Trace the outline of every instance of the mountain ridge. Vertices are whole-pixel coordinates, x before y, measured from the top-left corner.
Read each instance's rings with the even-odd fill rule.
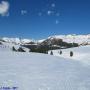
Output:
[[[16,38],[18,37],[14,38],[4,37],[0,38],[0,40],[2,40],[9,43],[23,44],[24,44],[32,42],[37,43],[41,43],[46,40],[49,39],[53,40],[51,39],[55,38],[56,39],[61,39],[66,42],[69,43],[79,43],[77,44],[89,43],[90,45],[90,34],[84,35],[85,34],[81,35],[72,34],[68,34],[66,35],[54,35],[50,36],[45,39],[36,40],[34,39],[26,39]]]

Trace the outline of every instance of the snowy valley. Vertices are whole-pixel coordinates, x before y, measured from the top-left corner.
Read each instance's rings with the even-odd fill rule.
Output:
[[[79,47],[76,47],[64,49],[51,50],[53,51],[53,55],[50,55],[50,50],[48,54],[44,54],[32,52],[28,52],[28,51],[26,47],[23,49],[27,50],[27,52],[16,52],[12,51],[12,47],[14,46],[17,50],[21,45],[21,40],[19,39],[10,39],[5,38],[0,41],[1,42],[0,47],[0,88],[7,87],[11,90],[90,90],[90,47],[89,43],[90,39],[90,35],[86,36],[79,36],[71,37],[70,35],[66,37],[62,36],[57,36],[49,37],[48,39],[56,38],[63,39],[61,38],[65,39],[62,41],[66,41],[70,43],[79,43]],[[24,43],[22,44],[27,44],[31,42],[33,40],[28,40],[24,39],[23,41]],[[70,57],[70,51],[74,52],[72,57]],[[40,44],[43,40],[39,42],[40,41],[36,42]],[[62,51],[62,54],[60,54],[60,51]],[[13,87],[16,87],[16,89],[13,89]],[[35,43],[32,44],[36,45],[36,43]],[[77,37],[79,37],[78,39],[77,41]],[[85,43],[84,45],[83,47],[83,43]],[[85,44],[88,43],[88,45]],[[50,41],[49,43],[51,43]],[[1,90],[3,90],[2,88]]]

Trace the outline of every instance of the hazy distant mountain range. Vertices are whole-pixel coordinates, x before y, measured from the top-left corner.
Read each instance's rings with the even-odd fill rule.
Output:
[[[90,34],[86,35],[80,35],[72,34],[70,35],[57,35],[51,36],[45,39],[38,40],[26,39],[16,38],[12,38],[4,37],[0,38],[1,41],[4,41],[9,43],[22,44],[35,44],[44,42],[48,40],[48,43],[53,43],[49,41],[58,40],[59,40],[59,39],[65,42],[70,43],[78,43],[79,45],[82,44],[90,44]]]

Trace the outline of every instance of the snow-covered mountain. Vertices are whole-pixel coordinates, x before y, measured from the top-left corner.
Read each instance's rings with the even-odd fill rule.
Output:
[[[57,35],[51,36],[45,39],[38,40],[28,39],[14,38],[10,38],[6,37],[0,38],[3,40],[10,43],[14,43],[18,44],[22,43],[23,44],[32,42],[37,43],[41,43],[46,40],[48,39],[52,39],[50,40],[55,39],[62,39],[64,42],[71,43],[86,44],[90,44],[90,34],[86,35],[80,35],[73,34],[69,35]]]
[[[22,52],[21,53],[17,52],[14,52],[11,50],[14,45],[15,48],[19,48],[20,44],[31,44],[29,43],[34,41],[28,39],[10,38],[1,38],[0,41],[0,87],[3,90],[3,88],[10,88],[10,90],[16,90],[14,88],[16,87],[16,89],[17,90],[90,90],[90,50],[90,45],[73,48],[65,49],[61,49],[62,50],[62,54],[60,56],[60,48],[59,50],[54,50],[53,53],[54,56],[45,54],[36,53],[28,52],[29,51],[24,48],[27,52],[26,53]],[[84,36],[86,35],[78,35],[80,36],[74,35],[59,35],[55,36],[52,36],[44,40],[40,40],[38,43],[42,45],[45,41],[45,44],[50,44],[50,43],[54,44],[59,42],[62,42],[62,40],[66,40],[66,42],[73,43],[73,40],[78,40],[79,45],[80,44],[89,42],[89,37],[90,35]],[[70,51],[73,51],[73,57],[70,57]],[[33,42],[36,42],[37,43],[36,41]]]
[[[78,43],[79,45],[82,44],[90,44],[90,34],[86,35],[79,35],[74,34],[70,35],[56,35],[48,37],[50,39],[56,38],[57,39],[61,39],[66,42],[71,43]]]
[[[6,37],[0,38],[0,44],[2,42],[11,43],[17,45],[36,45],[37,46],[44,45],[42,46],[46,45],[50,45],[58,47],[60,47],[60,44],[62,48],[64,44],[65,45],[68,46],[66,44],[70,43],[68,44],[75,43],[79,45],[89,45],[90,43],[90,34],[86,35],[77,35],[73,34],[71,35],[57,35],[51,36],[45,39],[37,40],[32,39],[28,39],[14,38],[10,38]]]
[[[0,39],[8,43],[21,44],[29,43],[30,42],[34,42],[34,40],[30,39],[26,39],[16,38],[12,38],[4,37]]]

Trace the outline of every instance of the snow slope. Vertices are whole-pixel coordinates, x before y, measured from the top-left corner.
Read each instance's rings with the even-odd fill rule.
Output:
[[[12,88],[13,87],[17,87],[17,90],[90,90],[90,66],[85,64],[85,65],[83,64],[79,61],[72,60],[65,58],[52,56],[48,55],[33,53],[23,53],[8,51],[7,47],[5,52],[5,49],[2,53],[2,47],[0,47],[0,87],[8,87]],[[88,51],[88,46],[87,49]],[[81,49],[80,51],[82,52]],[[11,88],[10,90],[12,90]]]
[[[74,60],[78,60],[84,63],[88,63],[86,64],[90,65],[90,45],[86,45],[88,46],[82,46],[68,49],[63,49],[61,50],[62,52],[61,56],[60,53],[59,55],[60,50],[53,50],[54,56],[57,56],[65,58]],[[74,55],[72,56],[74,57],[70,57],[70,51],[72,51]],[[49,51],[49,53],[50,53],[50,52]]]

